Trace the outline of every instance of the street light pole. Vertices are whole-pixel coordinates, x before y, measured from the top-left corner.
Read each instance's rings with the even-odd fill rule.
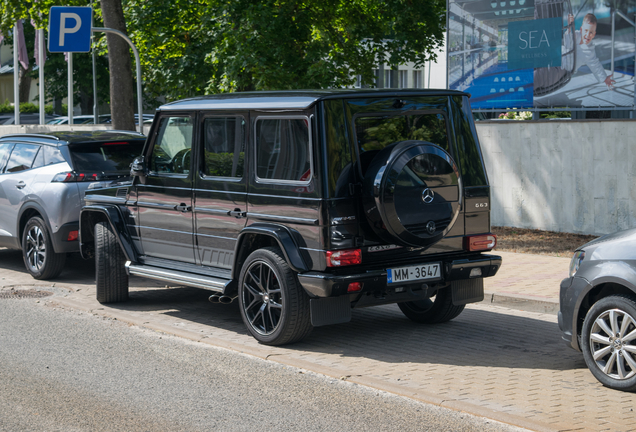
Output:
[[[138,97],[138,105],[139,127],[139,132],[143,134],[143,108],[141,86],[141,76],[140,59],[139,54],[137,49],[130,39],[122,32],[118,30],[110,28],[103,28],[95,27],[97,28],[92,28],[92,32],[101,32],[110,33],[118,35],[124,39],[131,47],[135,56],[136,62],[137,89]]]

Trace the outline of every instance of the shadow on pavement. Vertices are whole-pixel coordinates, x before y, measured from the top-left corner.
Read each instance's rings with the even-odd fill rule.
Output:
[[[389,364],[406,362],[443,364],[458,366],[472,366],[535,369],[545,369],[557,371],[586,368],[581,355],[567,347],[563,341],[556,322],[533,317],[530,313],[509,312],[505,309],[487,310],[480,306],[467,308],[458,318],[447,323],[435,325],[425,325],[412,322],[403,315],[396,304],[362,309],[354,309],[351,323],[316,328],[305,341],[281,348],[290,352],[303,351],[326,354],[335,354],[343,357],[372,359]],[[209,291],[193,288],[181,287],[177,288],[132,291],[130,302],[108,305],[119,310],[142,311],[161,311],[165,314],[182,320],[204,325],[242,335],[248,335],[241,319],[237,300],[229,305],[208,303]]]

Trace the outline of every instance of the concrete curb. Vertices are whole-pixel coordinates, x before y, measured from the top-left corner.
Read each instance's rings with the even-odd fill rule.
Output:
[[[559,304],[558,300],[543,297],[531,296],[516,294],[503,294],[485,291],[483,303],[487,303],[503,307],[530,312],[543,313],[557,315],[559,310]]]

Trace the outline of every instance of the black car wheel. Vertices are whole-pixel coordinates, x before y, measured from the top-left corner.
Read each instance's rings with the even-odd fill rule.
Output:
[[[57,277],[62,271],[65,265],[66,257],[66,253],[55,253],[52,244],[51,237],[43,220],[39,217],[32,217],[27,223],[22,235],[22,245],[23,257],[27,271],[36,279],[51,279]]]
[[[259,342],[269,345],[281,345],[299,341],[308,335],[312,330],[309,307],[309,298],[298,282],[296,276],[286,262],[279,248],[263,248],[252,253],[243,264],[239,280],[239,289],[238,296],[242,318],[249,331]]]
[[[404,315],[413,321],[420,323],[433,324],[447,322],[458,316],[464,309],[465,305],[453,306],[450,287],[438,290],[434,296],[429,299],[402,303],[397,303]]]
[[[586,315],[582,330],[581,346],[586,364],[592,373],[603,385],[613,389],[628,391],[636,391],[636,298],[626,295],[614,295],[602,299],[593,305]]]
[[[97,300],[101,303],[107,303],[122,302],[127,300],[129,288],[128,283],[128,276],[125,270],[125,264],[126,258],[115,236],[107,222],[100,222],[95,225],[94,237],[95,241],[96,290]]]

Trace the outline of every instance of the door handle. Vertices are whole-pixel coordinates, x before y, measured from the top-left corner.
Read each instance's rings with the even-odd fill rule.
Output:
[[[175,204],[174,209],[178,211],[185,212],[191,211],[192,208],[184,203],[179,204],[181,205],[176,205]]]
[[[23,181],[19,181],[16,185],[16,188],[21,189],[23,189],[26,185],[27,184]]]
[[[231,216],[238,218],[242,218],[246,216],[246,213],[241,211],[239,208],[235,208],[233,211],[229,211],[228,214]]]

